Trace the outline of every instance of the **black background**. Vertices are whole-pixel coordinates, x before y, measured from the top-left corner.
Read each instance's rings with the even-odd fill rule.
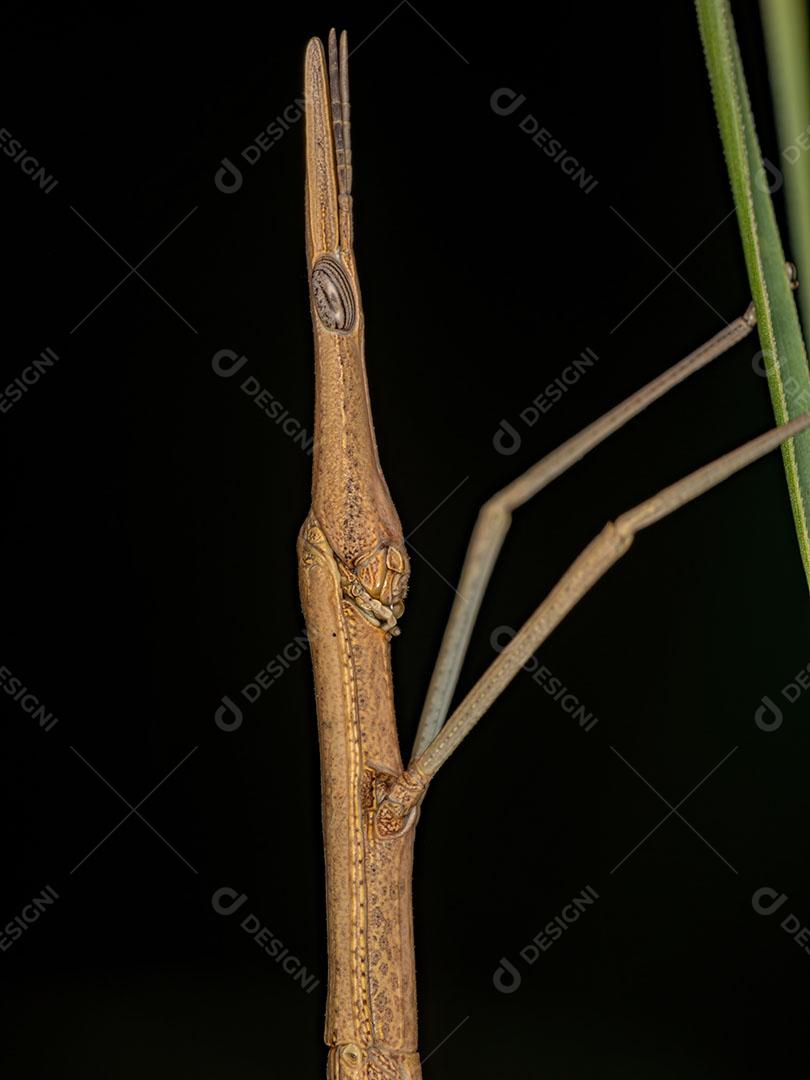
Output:
[[[382,463],[412,547],[412,589],[394,660],[403,743],[409,747],[477,506],[534,461],[742,312],[748,299],[744,265],[691,5],[543,5],[534,22],[515,7],[420,6],[300,6],[294,12],[244,4],[95,11],[79,3],[49,17],[16,3],[4,15],[3,125],[60,181],[47,195],[3,155],[4,386],[50,346],[61,359],[0,421],[4,447],[1,556],[4,637],[0,660],[60,718],[48,733],[1,693],[5,768],[3,924],[50,884],[61,897],[1,958],[5,1076],[97,1078],[322,1076],[325,944],[316,729],[293,546],[308,505],[310,457],[211,363],[223,347],[248,356],[246,368],[309,431],[313,406],[311,331],[303,243],[303,125],[296,121],[226,195],[213,177],[300,97],[305,39],[345,25],[351,41],[357,249],[366,315],[369,376]],[[421,818],[414,889],[425,1077],[761,1077],[806,1075],[807,954],[750,901],[759,886],[788,894],[783,911],[810,923],[807,698],[788,705],[780,691],[808,662],[809,601],[777,454],[644,535],[541,650],[542,661],[600,721],[587,733],[523,672],[430,790]],[[520,623],[604,522],[673,480],[773,424],[766,383],[752,368],[753,338],[680,387],[517,514],[487,597],[462,681],[465,688],[492,658],[491,632]],[[309,995],[210,901],[222,885],[247,894],[249,909],[322,981]],[[756,8],[736,8],[764,152],[778,161]],[[291,662],[230,733],[215,726],[214,711],[287,647]],[[601,899],[531,967],[519,951],[589,884]],[[600,359],[533,428],[518,416],[587,347]],[[530,112],[599,182],[587,195],[518,126]],[[783,703],[784,723],[768,734],[753,723],[763,694]],[[523,985],[507,996],[492,986],[502,956],[520,967]],[[505,418],[523,435],[516,454],[497,454],[492,439]],[[499,117],[489,99],[502,86],[526,96],[518,113]],[[725,758],[683,806],[611,872],[669,811],[645,780],[674,805]]]

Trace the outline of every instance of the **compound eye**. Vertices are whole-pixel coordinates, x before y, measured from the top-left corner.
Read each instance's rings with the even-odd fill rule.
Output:
[[[356,319],[356,307],[353,288],[348,276],[339,262],[331,256],[323,256],[316,264],[313,270],[311,279],[312,295],[317,313],[321,321],[330,331],[351,331]]]

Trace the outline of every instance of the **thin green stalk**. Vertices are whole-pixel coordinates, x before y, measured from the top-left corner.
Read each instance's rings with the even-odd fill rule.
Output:
[[[785,269],[785,259],[768,188],[768,178],[763,165],[730,7],[728,0],[696,0],[697,14],[734,201],[752,295],[756,307],[757,321],[767,378],[776,420],[781,424],[810,409],[810,375],[796,307]],[[810,584],[810,435],[805,433],[783,444],[782,450],[788,488],[805,573]]]
[[[807,0],[760,0],[768,59],[770,82],[774,99],[780,150],[779,161],[774,163],[783,175],[793,256],[798,268],[799,285],[798,298],[806,341],[810,330],[810,27],[808,23]]]

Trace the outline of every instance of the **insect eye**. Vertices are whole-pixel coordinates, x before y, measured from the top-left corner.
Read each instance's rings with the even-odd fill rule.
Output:
[[[312,294],[316,310],[321,321],[329,330],[350,331],[354,325],[356,317],[356,307],[353,288],[350,279],[339,262],[331,256],[323,256],[316,264],[313,270],[311,280]]]

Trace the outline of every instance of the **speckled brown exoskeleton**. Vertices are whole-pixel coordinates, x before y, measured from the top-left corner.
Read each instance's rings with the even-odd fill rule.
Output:
[[[449,707],[480,602],[514,510],[652,402],[747,335],[756,323],[753,306],[706,343],[504,488],[483,506],[472,536],[412,752],[405,768],[397,735],[389,644],[400,631],[409,578],[409,562],[401,526],[380,466],[371,415],[364,354],[364,320],[352,243],[352,171],[346,34],[330,32],[327,52],[318,38],[309,41],[305,61],[306,137],[306,240],[316,367],[316,411],[311,510],[302,528],[298,546],[301,595],[311,644],[320,742],[327,895],[328,991],[325,1032],[330,1080],[415,1080],[422,1075],[417,1042],[416,980],[411,903],[412,856],[415,830],[425,792],[438,770],[543,641],[591,586],[629,549],[634,535],[810,425],[810,414],[786,423],[686,477],[609,523],[580,556],[448,718]]]

